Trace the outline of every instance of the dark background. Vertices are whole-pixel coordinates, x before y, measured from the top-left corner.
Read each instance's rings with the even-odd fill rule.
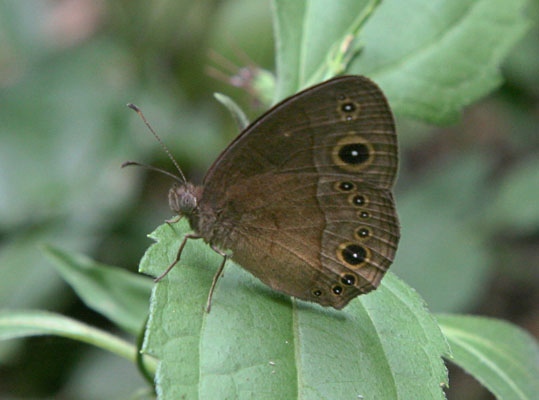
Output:
[[[145,236],[171,215],[166,198],[171,179],[142,169],[120,169],[121,162],[131,159],[172,170],[171,163],[134,113],[124,106],[128,101],[138,104],[172,151],[190,180],[199,183],[207,167],[238,132],[229,114],[212,96],[216,90],[234,97],[247,111],[251,119],[263,111],[246,93],[214,79],[205,72],[207,65],[217,66],[208,51],[213,50],[239,65],[245,64],[243,53],[263,68],[273,69],[273,40],[269,4],[263,1],[129,1],[99,2],[87,0],[40,1],[0,1],[0,308],[47,309],[114,331],[107,320],[85,307],[45,259],[39,245],[46,242],[84,253],[98,261],[136,271],[138,261],[151,241]],[[433,127],[397,117],[402,159],[396,198],[410,229],[404,232],[399,256],[414,265],[407,269],[396,264],[394,271],[422,294],[432,310],[478,314],[509,320],[538,336],[539,277],[535,269],[539,263],[538,160],[538,30],[534,27],[510,54],[503,67],[505,82],[499,90],[465,110],[459,123],[448,127]],[[131,363],[77,342],[51,337],[0,342],[0,398],[123,398],[144,384]],[[456,368],[450,368],[449,399],[484,399],[493,398],[472,379]],[[530,16],[537,16],[537,7],[531,7]]]

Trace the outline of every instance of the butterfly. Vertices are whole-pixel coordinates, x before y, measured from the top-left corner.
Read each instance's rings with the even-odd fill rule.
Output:
[[[184,236],[175,260],[157,280],[162,279],[179,260],[188,239],[202,239],[224,258],[214,277],[206,308],[209,313],[215,285],[229,257],[274,290],[305,300],[341,309],[357,296],[375,290],[394,259],[400,236],[399,224],[392,192],[398,168],[398,149],[395,125],[390,107],[381,89],[368,78],[361,76],[341,76],[329,80],[297,93],[276,105],[243,130],[219,156],[207,172],[200,186],[189,183],[168,151],[180,173],[169,193],[169,205],[178,217],[186,217],[193,232]],[[144,118],[138,109],[131,105]]]

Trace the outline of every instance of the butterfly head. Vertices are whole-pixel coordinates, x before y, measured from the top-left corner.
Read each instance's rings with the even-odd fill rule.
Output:
[[[198,207],[199,189],[192,184],[187,182],[179,185],[175,185],[170,189],[169,194],[169,203],[170,207],[173,211],[179,215],[189,215],[193,214]]]

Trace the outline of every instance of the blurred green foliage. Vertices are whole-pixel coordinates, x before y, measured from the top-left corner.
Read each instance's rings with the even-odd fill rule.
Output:
[[[199,181],[206,169],[237,132],[233,119],[211,94],[216,91],[225,93],[240,103],[252,119],[264,109],[247,94],[207,75],[204,67],[220,63],[208,54],[210,49],[239,65],[245,65],[245,55],[264,68],[273,69],[273,41],[269,3],[240,0],[95,2],[88,0],[39,1],[0,1],[0,275],[0,308],[49,308],[102,327],[109,323],[83,306],[45,258],[39,244],[47,243],[86,253],[94,259],[134,271],[149,241],[144,236],[171,215],[166,199],[169,179],[143,170],[120,170],[121,162],[132,159],[171,169],[170,163],[133,112],[124,107],[128,101],[140,106],[193,182]],[[396,198],[403,226],[402,240],[393,271],[420,293],[434,311],[479,312],[512,320],[537,334],[538,277],[534,270],[538,264],[539,209],[537,112],[539,92],[538,30],[536,24],[508,57],[503,70],[506,81],[499,91],[467,110],[457,125],[437,129],[404,119],[403,114],[411,115],[405,94],[394,98],[404,112],[397,116],[402,159]],[[142,381],[128,362],[112,366],[108,355],[57,339],[34,339],[22,348],[21,342],[0,342],[0,397],[115,398],[128,395]],[[365,72],[386,60],[375,58],[384,49],[374,48],[366,60],[358,61],[356,72]],[[385,35],[389,47],[396,32],[378,32],[366,31],[365,43],[370,46],[369,35]],[[390,93],[399,94],[391,82],[402,82],[402,77],[382,76]],[[537,21],[539,7],[536,2],[529,5],[527,14]],[[438,92],[430,89],[424,106],[428,111]],[[468,104],[471,98],[455,98],[454,103]],[[460,399],[458,384],[451,380],[452,389]],[[408,49],[396,47],[395,57]],[[463,10],[451,9],[456,16]]]

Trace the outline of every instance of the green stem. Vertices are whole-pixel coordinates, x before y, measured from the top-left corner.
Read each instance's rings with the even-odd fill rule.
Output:
[[[0,313],[0,339],[11,339],[23,337],[46,335],[54,335],[72,339],[87,343],[111,352],[135,363],[138,349],[132,344],[116,336],[104,331],[67,317],[49,312],[39,311],[4,311]],[[144,364],[149,371],[155,372],[157,365],[157,360],[149,356],[144,356]]]

